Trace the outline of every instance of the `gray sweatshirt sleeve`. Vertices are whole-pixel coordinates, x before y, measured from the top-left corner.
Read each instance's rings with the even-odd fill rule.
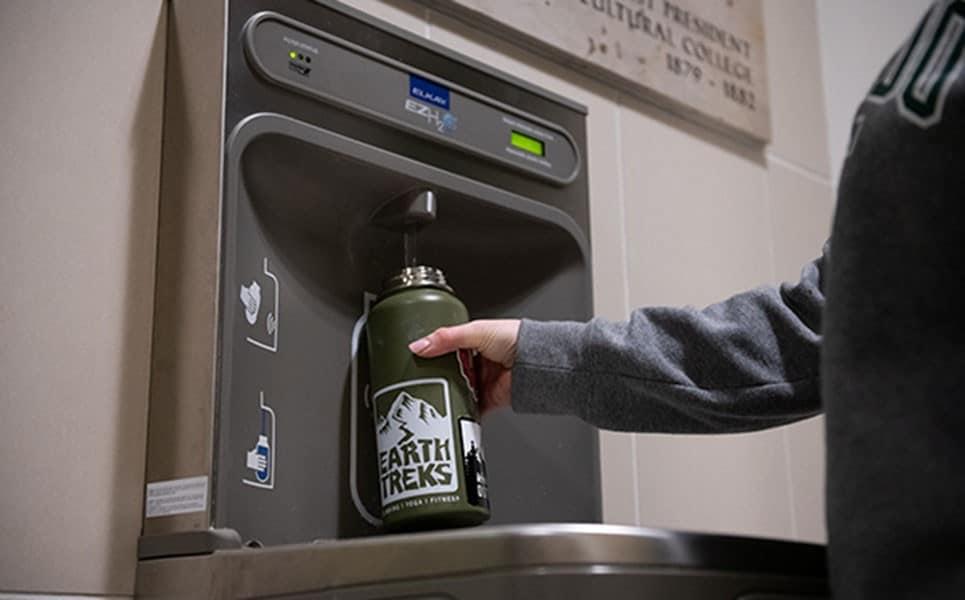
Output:
[[[718,433],[754,430],[775,426],[812,416],[820,411],[819,355],[822,308],[824,304],[822,273],[828,249],[822,257],[804,267],[799,283],[754,289],[703,309],[654,307],[635,310],[628,322],[613,322],[597,318],[587,323],[523,321],[519,334],[518,351],[512,377],[511,403],[517,412],[574,415],[605,429],[646,432]]]

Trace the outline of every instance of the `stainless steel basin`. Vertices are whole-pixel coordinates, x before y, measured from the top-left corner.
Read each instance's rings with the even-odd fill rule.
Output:
[[[609,598],[789,600],[827,598],[824,546],[775,540],[686,533],[654,529],[588,524],[552,524],[482,528],[317,542],[260,549],[246,548],[223,550],[200,556],[141,560],[138,575],[138,595],[146,597],[208,598],[295,598],[342,599],[383,598],[483,599],[498,598]]]

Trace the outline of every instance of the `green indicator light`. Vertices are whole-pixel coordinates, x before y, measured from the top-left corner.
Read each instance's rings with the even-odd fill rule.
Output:
[[[544,143],[536,139],[520,133],[516,131],[511,131],[511,145],[520,149],[538,156],[544,156]]]
[[[290,51],[289,53],[289,57],[292,59],[296,59],[297,55],[298,54],[294,51]]]

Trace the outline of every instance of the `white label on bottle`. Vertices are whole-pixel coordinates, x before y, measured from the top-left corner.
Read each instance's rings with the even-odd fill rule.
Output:
[[[194,477],[148,483],[146,487],[145,506],[145,517],[149,518],[205,511],[207,507],[208,477],[204,476]]]
[[[439,377],[406,381],[385,387],[373,394],[376,410],[376,431],[379,456],[381,496],[384,514],[388,514],[388,505],[404,499],[431,494],[450,493],[459,489],[451,416],[451,404],[448,381]],[[412,502],[406,507],[420,505]]]

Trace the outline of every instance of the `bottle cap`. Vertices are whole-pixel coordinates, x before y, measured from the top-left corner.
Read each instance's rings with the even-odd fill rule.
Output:
[[[447,283],[443,272],[439,269],[427,266],[416,266],[412,267],[405,267],[396,275],[386,280],[383,286],[383,294],[409,288],[422,287],[432,287],[444,290],[453,293],[452,289]]]

